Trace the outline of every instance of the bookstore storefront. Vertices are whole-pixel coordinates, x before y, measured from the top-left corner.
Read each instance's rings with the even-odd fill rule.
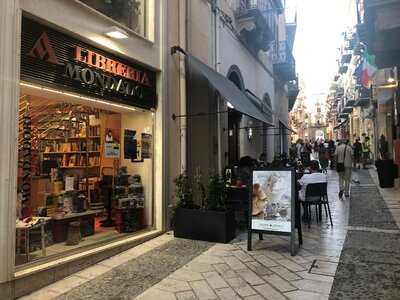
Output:
[[[19,106],[18,165],[18,183],[15,197],[16,207],[15,266],[22,267],[48,261],[142,234],[155,228],[154,163],[154,137],[157,131],[155,120],[157,105],[156,72],[144,67],[136,62],[109,53],[36,21],[23,16],[21,38],[21,76]]]

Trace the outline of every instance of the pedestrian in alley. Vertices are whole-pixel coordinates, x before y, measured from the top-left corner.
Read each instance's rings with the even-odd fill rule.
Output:
[[[370,139],[367,135],[364,139],[364,141],[362,144],[362,155],[363,169],[366,169],[370,158],[370,151],[371,153],[370,147],[371,147],[370,143]]]
[[[390,159],[389,158],[388,156],[389,150],[388,142],[383,134],[382,134],[379,141],[379,152],[382,160]]]
[[[320,165],[323,172],[326,173],[327,173],[327,169],[329,164],[329,159],[330,157],[328,149],[326,148],[325,147],[323,143],[322,142],[319,146],[319,152],[318,156]]]
[[[343,200],[343,193],[348,198],[350,194],[350,187],[352,172],[352,168],[353,152],[352,147],[348,145],[348,140],[342,140],[337,147],[334,155],[336,159],[336,168],[339,175],[339,198]]]
[[[354,156],[354,160],[353,165],[354,163],[354,168],[358,168],[360,169],[361,160],[362,152],[362,145],[359,138],[357,138],[353,145]]]

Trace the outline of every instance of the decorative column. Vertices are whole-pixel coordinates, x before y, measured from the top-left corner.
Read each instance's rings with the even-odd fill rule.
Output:
[[[0,289],[3,283],[12,280],[14,274],[15,254],[15,230],[17,186],[18,132],[18,101],[19,97],[20,43],[20,24],[21,16],[18,4],[19,0],[2,0],[0,3],[0,118],[1,122],[0,129],[0,232]],[[4,289],[0,294],[4,293]]]

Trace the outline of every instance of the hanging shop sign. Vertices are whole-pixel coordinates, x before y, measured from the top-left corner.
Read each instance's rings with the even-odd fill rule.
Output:
[[[254,170],[252,176],[252,191],[250,194],[251,198],[249,202],[249,216],[250,220],[249,224],[248,247],[251,251],[251,246],[252,232],[277,234],[290,236],[290,244],[291,254],[294,255],[294,231],[295,217],[294,213],[295,203],[295,173],[293,169],[269,169],[267,170]]]
[[[104,99],[122,104],[135,106],[146,109],[156,108],[156,73],[136,63],[104,51],[33,20],[23,17],[22,24],[21,59],[21,76],[22,80],[77,93]]]

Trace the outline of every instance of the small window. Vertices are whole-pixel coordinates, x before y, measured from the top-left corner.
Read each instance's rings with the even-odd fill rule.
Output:
[[[265,94],[263,98],[263,101],[266,106],[271,109],[272,109],[272,105],[271,100],[268,94]]]
[[[130,29],[134,31],[140,35],[147,37],[146,21],[148,0],[80,0],[80,1],[110,18],[120,23]]]

